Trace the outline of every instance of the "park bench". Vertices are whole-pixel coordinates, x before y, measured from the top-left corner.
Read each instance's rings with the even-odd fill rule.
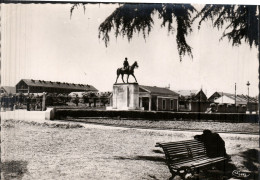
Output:
[[[156,143],[156,147],[161,147],[165,153],[166,161],[167,164],[172,176],[170,179],[171,180],[177,175],[179,175],[182,179],[186,179],[185,175],[186,176],[189,174],[194,175],[196,171],[200,168],[201,168],[221,162],[222,162],[228,159],[225,157],[218,157],[212,158],[208,157],[206,153],[206,149],[203,143],[199,141],[194,139],[195,140],[190,140],[174,142],[160,143]]]

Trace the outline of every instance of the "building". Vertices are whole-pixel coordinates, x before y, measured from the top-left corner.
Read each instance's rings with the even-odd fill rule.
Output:
[[[222,105],[224,109],[228,106],[233,106],[233,109],[229,111],[236,112],[245,112],[246,110],[251,111],[258,111],[258,99],[256,98],[250,97],[246,95],[236,95],[228,93],[221,93],[221,96],[217,97],[216,94],[219,92],[215,92],[211,97],[215,94],[214,101],[215,104]],[[245,109],[241,109],[241,107],[246,107]],[[211,100],[213,99],[212,97]],[[225,110],[228,111],[230,110]],[[231,109],[230,107],[229,109]]]
[[[205,112],[210,106],[210,102],[208,102],[207,97],[203,91],[202,89],[200,90],[180,90],[176,91],[179,95],[179,110],[182,111],[200,112]]]
[[[64,93],[79,92],[90,91],[95,92],[99,91],[96,88],[91,85],[78,84],[61,82],[56,82],[40,80],[27,79],[23,79],[19,81],[16,86],[16,92],[19,93],[40,93],[44,92],[55,93]]]
[[[15,94],[16,92],[16,88],[12,86],[1,86],[0,89],[0,94]]]
[[[252,104],[258,104],[258,99],[253,97],[251,97],[247,95],[242,95],[244,94],[239,95],[239,94],[235,96],[235,94],[220,92],[215,92],[210,96],[208,100],[211,102],[219,103],[224,104],[230,104],[243,105],[247,105],[248,102]]]
[[[144,110],[147,110],[152,111],[150,110],[157,111],[178,111],[178,97],[179,95],[175,92],[170,90],[169,88],[165,88],[153,86],[146,86],[140,85],[139,88],[139,106],[144,108]]]
[[[235,96],[233,94],[229,93],[220,92],[216,92],[212,94],[208,99],[208,101],[213,102],[220,97],[225,95],[226,96]]]

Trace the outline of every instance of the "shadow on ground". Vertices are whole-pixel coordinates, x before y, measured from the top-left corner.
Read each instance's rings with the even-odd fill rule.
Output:
[[[243,161],[242,163],[245,168],[244,167],[245,170],[238,169],[235,165],[230,162],[226,164],[221,164],[217,166],[216,165],[216,170],[209,170],[206,175],[207,177],[207,179],[228,179],[233,177],[234,178],[232,175],[233,170],[243,171],[247,172],[249,171],[250,172],[250,176],[243,179],[252,180],[258,180],[259,178],[259,167],[260,169],[259,163],[259,159],[258,161],[260,151],[256,149],[249,149],[249,150],[239,153],[239,157],[240,155],[243,159]]]
[[[241,157],[243,157],[244,161],[242,162],[246,169],[248,169],[251,173],[250,179],[258,179],[259,177],[259,167],[260,169],[259,162],[259,152],[260,154],[259,150],[254,149],[250,149],[246,151],[241,153]]]
[[[165,158],[157,156],[142,156],[128,157],[116,156],[115,159],[120,160],[139,160],[148,161],[161,162],[165,162]]]
[[[154,153],[163,154],[164,154],[164,152],[160,150],[153,150]]]
[[[1,175],[4,180],[21,180],[25,172],[26,174],[27,170],[27,166],[29,164],[25,161],[8,161],[6,162],[1,162],[0,168],[1,170]]]
[[[224,162],[205,167],[202,169],[197,169],[197,171],[196,176],[191,179],[195,179],[218,180],[223,180],[227,179],[236,178],[231,173],[235,170],[241,170],[232,163],[235,163],[231,161],[227,162],[228,161]],[[259,171],[259,164],[258,160],[259,154],[259,150],[253,149],[249,149],[249,150],[239,153],[239,157],[240,155],[243,159],[242,163],[244,166],[251,174],[248,178],[245,179],[249,180],[257,180],[259,176],[258,169]],[[115,159],[122,160],[136,160],[151,161],[165,163],[165,168],[167,168],[167,165],[166,165],[164,156],[142,156],[128,157],[116,156]],[[159,150],[153,150],[153,152],[159,155],[163,154],[163,152]],[[150,179],[155,179],[157,178],[151,175]]]
[[[232,173],[235,169],[236,171],[236,166],[232,163],[234,162],[223,162],[211,166],[206,169],[201,173],[206,179],[211,180],[221,180],[228,179],[232,178]]]

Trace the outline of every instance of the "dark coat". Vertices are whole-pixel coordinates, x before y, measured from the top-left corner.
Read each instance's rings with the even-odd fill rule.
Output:
[[[223,139],[222,139],[218,133],[213,133],[209,132],[211,133],[203,133],[202,135],[198,135],[194,136],[194,139],[196,139],[204,143],[206,150],[207,156],[212,157],[226,156],[227,154],[226,155],[225,143]]]

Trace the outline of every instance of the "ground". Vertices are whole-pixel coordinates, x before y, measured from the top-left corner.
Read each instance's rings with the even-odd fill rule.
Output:
[[[3,122],[1,135],[2,139],[1,146],[2,146],[1,165],[2,170],[1,175],[3,179],[91,179],[95,180],[100,179],[121,179],[125,180],[142,179],[156,179],[163,180],[168,179],[171,175],[164,161],[164,155],[159,148],[155,147],[156,142],[179,141],[193,138],[193,136],[199,132],[187,131],[181,131],[146,129],[115,127],[90,124],[69,123],[55,121],[37,122],[30,122],[10,120]],[[228,154],[232,156],[232,163],[237,169],[254,171],[250,179],[257,179],[258,161],[257,155],[258,151],[258,135],[248,134],[240,134],[220,133],[221,137],[225,140]]]

